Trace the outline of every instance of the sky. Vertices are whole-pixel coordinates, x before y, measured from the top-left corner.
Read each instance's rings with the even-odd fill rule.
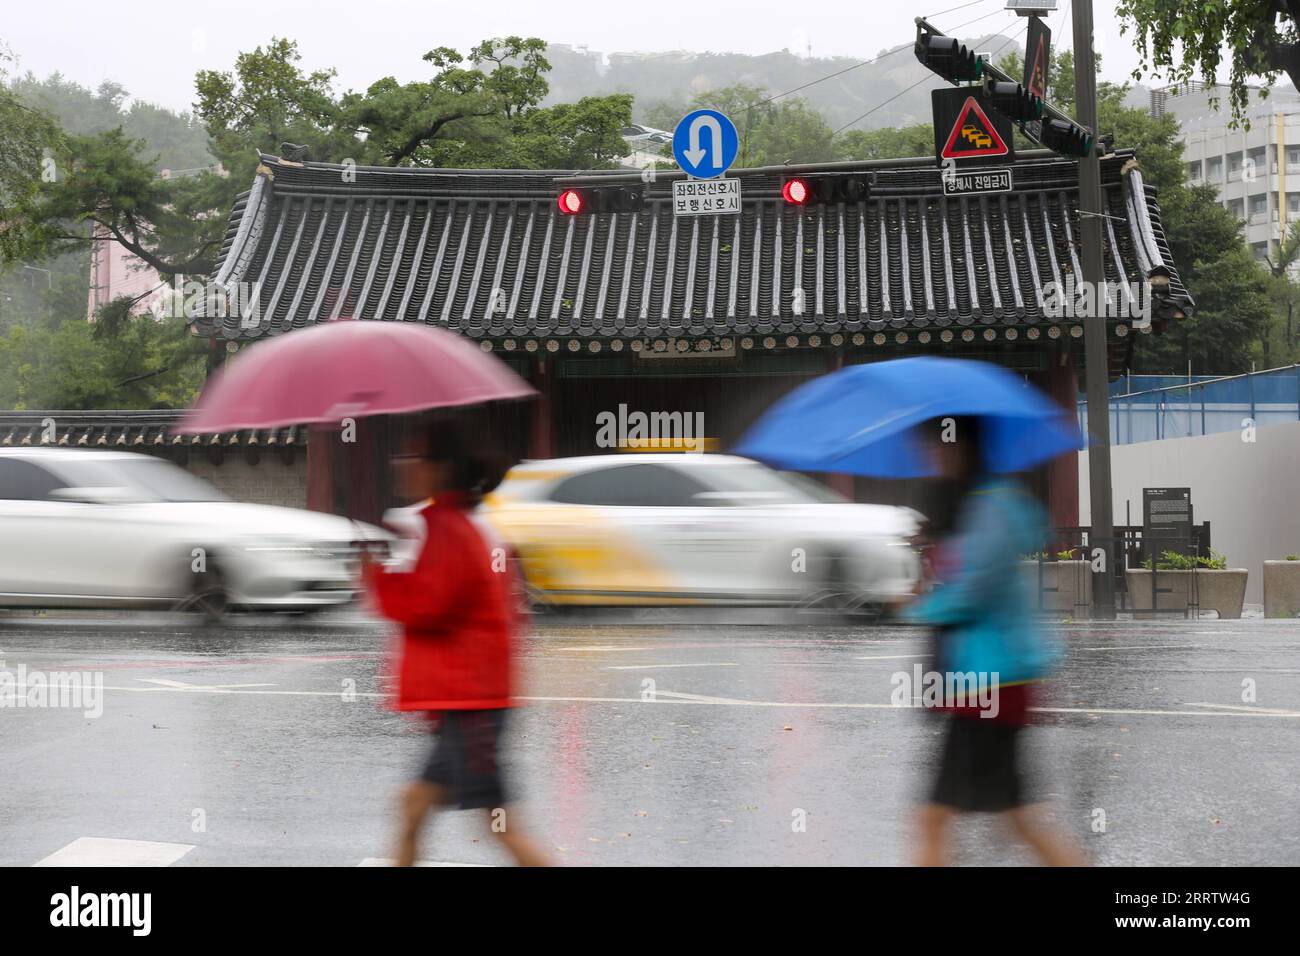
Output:
[[[659,0],[635,2],[612,0],[486,0],[451,2],[440,0],[164,0],[50,0],[43,2],[5,0],[5,14],[0,20],[0,40],[17,59],[17,70],[43,77],[55,71],[92,90],[107,78],[122,84],[134,97],[179,111],[193,106],[193,76],[198,69],[231,70],[237,55],[279,35],[298,40],[304,69],[336,68],[339,89],[362,89],[384,75],[407,81],[429,75],[421,56],[435,46],[451,46],[464,51],[484,38],[515,34],[586,47],[603,53],[681,50],[762,54],[784,49],[865,59],[914,37],[913,17],[923,14],[948,33],[972,37],[994,32],[1009,34],[1022,25],[1003,0],[830,0]],[[1139,61],[1130,39],[1121,35],[1111,2],[1094,3],[1095,43],[1103,59],[1103,79],[1126,80]],[[1056,47],[1072,43],[1067,0],[1049,19]]]

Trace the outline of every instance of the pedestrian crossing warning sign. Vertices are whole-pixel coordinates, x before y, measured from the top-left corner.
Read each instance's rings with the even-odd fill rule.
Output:
[[[977,164],[990,161],[1003,163],[1014,159],[1011,121],[989,107],[979,87],[960,87],[932,91],[937,161],[941,164],[948,161],[964,164]]]
[[[986,113],[973,96],[968,96],[958,114],[941,154],[941,159],[963,159],[975,157],[1004,156],[1008,153],[1008,147]]]

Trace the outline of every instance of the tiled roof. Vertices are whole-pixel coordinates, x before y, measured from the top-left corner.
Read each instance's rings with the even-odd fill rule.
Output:
[[[259,306],[251,321],[237,316],[199,318],[198,331],[234,339],[263,336],[342,316],[435,323],[481,339],[554,336],[614,339],[699,335],[847,332],[975,326],[1015,326],[1052,321],[1043,314],[1043,286],[1079,273],[1076,162],[1037,152],[1015,163],[1014,192],[945,199],[938,170],[931,161],[842,164],[817,169],[868,172],[875,181],[868,201],[801,208],[780,201],[780,184],[797,167],[739,170],[744,206],[739,216],[674,217],[669,173],[647,184],[644,212],[562,216],[554,201],[560,184],[593,179],[562,171],[446,170],[299,164],[264,156],[254,183],[233,208],[215,280],[254,295]],[[1145,187],[1131,152],[1121,151],[1102,159],[1104,257],[1108,280],[1145,286],[1150,270],[1161,265],[1172,272],[1170,304],[1187,313],[1192,305],[1169,254],[1153,189]]]
[[[253,459],[263,453],[290,461],[307,443],[307,428],[300,426],[270,430],[242,431],[199,436],[177,434],[175,430],[185,412],[180,410],[114,411],[45,410],[41,411],[0,411],[0,448],[45,446],[108,449],[180,458],[202,451],[212,459],[236,450]]]

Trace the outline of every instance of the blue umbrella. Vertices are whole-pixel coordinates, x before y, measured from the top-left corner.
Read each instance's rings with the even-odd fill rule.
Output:
[[[789,470],[836,472],[893,478],[922,477],[934,471],[913,429],[922,422],[947,416],[979,416],[984,420],[983,446],[986,467],[992,472],[1018,472],[1064,452],[1080,448],[1083,440],[1071,416],[1047,395],[1006,369],[983,362],[937,357],[912,357],[847,367],[804,384],[769,409],[744,437],[735,452]]]

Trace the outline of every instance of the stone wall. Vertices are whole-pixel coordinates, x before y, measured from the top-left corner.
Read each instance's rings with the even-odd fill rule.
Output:
[[[307,469],[306,454],[297,454],[292,464],[287,466],[277,455],[263,455],[256,465],[251,464],[241,455],[226,455],[222,464],[216,465],[200,454],[192,455],[185,466],[190,473],[209,481],[226,494],[239,501],[299,508],[305,508],[307,501]]]

